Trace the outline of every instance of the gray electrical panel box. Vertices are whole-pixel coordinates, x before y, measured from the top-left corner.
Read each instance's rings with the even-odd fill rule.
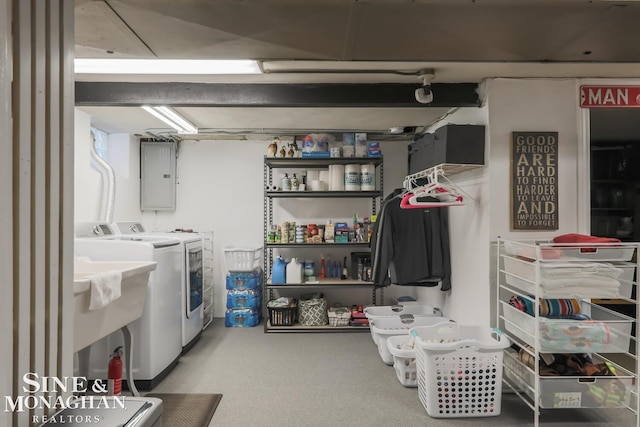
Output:
[[[176,209],[176,142],[149,142],[143,141],[141,144],[141,178],[140,207],[142,211],[151,210],[171,211]]]

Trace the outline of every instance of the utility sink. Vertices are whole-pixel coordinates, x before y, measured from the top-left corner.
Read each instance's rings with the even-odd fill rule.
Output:
[[[81,350],[116,331],[141,317],[146,298],[149,275],[156,267],[156,262],[140,261],[94,261],[77,259],[74,264],[74,352]],[[121,291],[121,297],[104,307],[93,311],[89,310],[91,291],[90,281],[93,274],[104,272],[118,270],[122,272]]]

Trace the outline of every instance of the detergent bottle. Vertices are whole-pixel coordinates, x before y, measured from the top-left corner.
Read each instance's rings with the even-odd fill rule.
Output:
[[[285,273],[287,264],[285,260],[284,260],[282,256],[278,256],[275,260],[272,267],[271,280],[272,284],[286,284],[286,278]]]
[[[303,283],[303,272],[302,265],[295,257],[287,264],[286,271],[286,284],[299,284]]]

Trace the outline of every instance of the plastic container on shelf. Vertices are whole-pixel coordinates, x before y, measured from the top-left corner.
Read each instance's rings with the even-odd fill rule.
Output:
[[[387,339],[387,344],[389,351],[393,357],[393,365],[398,379],[401,384],[406,387],[417,387],[417,374],[415,348],[404,348],[413,338],[409,335],[400,335],[396,336],[392,336]]]
[[[402,305],[380,306],[371,306],[364,308],[364,315],[371,320],[383,317],[395,317],[404,314],[410,314],[416,317],[431,316],[442,316],[442,312],[437,308],[426,305]]]
[[[297,300],[293,298],[288,305],[284,306],[271,306],[272,302],[270,300],[267,304],[269,319],[271,326],[292,326],[297,320]]]
[[[553,319],[542,317],[538,317],[540,341],[540,351],[550,353],[585,352],[625,353],[629,351],[629,346],[631,338],[631,330],[634,319],[619,313],[614,312],[603,307],[582,301],[582,312],[590,312],[590,320]],[[504,301],[500,301],[505,321],[504,326],[506,330],[530,346],[535,346],[535,340],[536,318],[518,309]]]
[[[507,336],[489,327],[460,325],[451,322],[427,326],[412,327],[410,333],[415,339],[418,391],[419,399],[430,416],[436,418],[451,418],[496,416],[500,414],[501,408],[503,353],[511,344]]]
[[[228,271],[251,271],[260,266],[262,247],[258,246],[253,246],[251,247],[225,247],[224,249],[226,266]]]
[[[383,362],[388,365],[394,365],[393,356],[390,352],[387,343],[388,338],[392,336],[407,335],[412,327],[431,325],[449,321],[449,319],[439,316],[434,316],[414,317],[411,315],[400,315],[402,316],[379,318],[374,320],[370,320],[370,331],[374,341],[377,345],[379,354]]]
[[[539,406],[545,408],[625,408],[629,405],[634,378],[633,374],[620,366],[614,365],[616,376],[540,376]],[[534,400],[535,378],[535,372],[518,360],[518,355],[515,350],[509,349],[505,351],[503,375],[510,385],[520,392],[524,392],[530,399]],[[594,355],[592,359],[594,364],[603,363],[601,359]]]

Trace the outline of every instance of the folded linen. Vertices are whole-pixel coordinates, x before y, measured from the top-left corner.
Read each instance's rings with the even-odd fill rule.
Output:
[[[550,290],[560,290],[567,287],[578,287],[597,291],[601,289],[617,290],[620,286],[620,282],[616,279],[606,276],[592,275],[588,277],[574,278],[569,277],[557,278],[545,278],[541,280],[541,286],[545,291],[545,293]]]
[[[620,296],[618,288],[602,288],[596,289],[592,287],[570,286],[544,291],[544,296],[551,298],[615,298]]]
[[[122,272],[117,270],[113,271],[102,272],[94,274],[89,277],[91,290],[89,310],[91,311],[103,308],[121,296],[121,292]]]
[[[553,263],[551,267],[544,266],[541,270],[541,274],[543,278],[576,277],[590,277],[594,275],[610,277],[617,279],[623,274],[623,270],[608,263]]]

